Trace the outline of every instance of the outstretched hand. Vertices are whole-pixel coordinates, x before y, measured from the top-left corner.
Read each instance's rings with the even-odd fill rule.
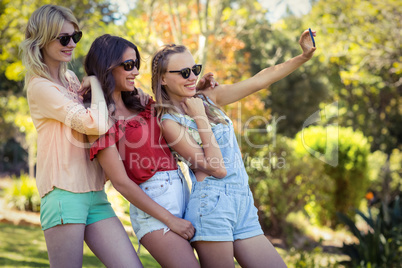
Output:
[[[196,90],[199,91],[210,89],[212,89],[215,87],[219,85],[219,83],[214,79],[213,74],[212,72],[208,72],[210,73],[205,74],[199,81],[196,86]]]
[[[182,237],[183,238],[187,240],[189,240],[193,237],[195,233],[195,229],[191,223],[191,222],[181,218],[173,216],[170,220],[170,221],[167,225],[169,228],[171,230]]]
[[[303,51],[303,56],[307,58],[307,59],[311,59],[316,49],[316,47],[314,47],[312,40],[309,33],[309,30],[305,30],[302,34],[300,38],[299,43]],[[314,38],[316,35],[316,31],[312,31]]]

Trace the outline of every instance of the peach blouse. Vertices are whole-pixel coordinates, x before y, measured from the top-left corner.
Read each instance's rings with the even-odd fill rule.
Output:
[[[97,160],[90,161],[89,152],[90,145],[85,135],[102,135],[107,132],[107,115],[105,115],[93,105],[86,109],[83,105],[82,100],[77,92],[80,87],[80,82],[72,71],[67,71],[66,75],[69,84],[68,89],[44,78],[34,77],[29,83],[27,89],[28,102],[32,119],[38,133],[37,148],[37,165],[36,182],[40,196],[43,197],[55,187],[77,193],[102,190],[105,182],[105,175]]]

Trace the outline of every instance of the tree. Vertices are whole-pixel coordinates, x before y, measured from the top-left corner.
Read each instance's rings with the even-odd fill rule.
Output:
[[[349,215],[354,215],[352,209],[358,207],[360,202],[367,190],[369,184],[368,175],[368,166],[369,144],[367,138],[359,131],[353,131],[351,127],[347,128],[335,126],[324,127],[320,126],[310,126],[304,129],[296,135],[296,140],[297,144],[295,148],[296,153],[302,157],[309,155],[325,163],[324,168],[324,173],[331,179],[333,187],[327,188],[327,191],[320,193],[321,201],[316,200],[310,203],[308,209],[312,218],[317,220],[318,223],[334,227],[337,223],[336,213],[339,212]]]
[[[259,216],[261,224],[265,232],[272,236],[279,237],[283,236],[283,232],[288,224],[285,220],[290,213],[302,210],[306,204],[320,200],[323,195],[321,194],[332,188],[334,182],[325,174],[323,162],[306,156],[301,157],[295,153],[296,141],[281,135],[274,135],[262,132],[258,133],[248,133],[249,137],[243,146],[243,154],[244,162],[250,179],[250,187],[253,192],[255,203],[259,211]]]
[[[322,78],[324,75],[321,64],[318,63],[317,54],[312,59],[297,70],[285,78],[271,85],[269,90],[265,96],[260,96],[263,100],[266,109],[271,109],[273,118],[282,120],[277,125],[277,132],[292,138],[300,130],[305,120],[313,113],[319,109],[319,104],[329,98],[329,92]],[[250,23],[241,34],[241,40],[245,42],[245,48],[241,50],[250,54],[251,73],[255,74],[261,69],[281,63],[301,53],[301,49],[298,43],[299,38],[301,34],[305,29],[302,24],[302,19],[294,17],[288,17],[272,25],[268,24],[265,17],[256,19],[255,23]],[[255,28],[255,24],[262,25]]]
[[[34,1],[1,1],[0,6],[0,44],[1,48],[0,53],[0,98],[2,105],[0,111],[2,120],[0,120],[0,148],[7,150],[7,141],[14,137],[28,153],[29,174],[32,178],[35,163],[36,143],[36,132],[30,119],[28,107],[23,89],[24,70],[19,53],[19,44],[23,41],[25,29],[28,20],[33,11],[45,4],[49,2],[40,0]],[[82,61],[85,54],[97,33],[102,32],[102,27],[108,27],[104,21],[111,22],[114,17],[114,9],[105,2],[101,3],[97,3],[97,1],[83,0],[85,1],[70,0],[62,1],[58,0],[51,3],[70,8],[79,21],[80,25],[84,32],[84,37],[75,51],[76,55],[78,59],[72,63],[72,68],[81,77],[83,73]]]
[[[310,15],[306,18],[305,22],[314,26],[318,31],[317,46],[323,48],[325,52],[320,54],[321,62],[329,67],[327,69],[329,81],[328,85],[334,94],[334,99],[338,101],[340,106],[339,124],[361,130],[369,139],[372,151],[381,150],[389,154],[393,148],[402,148],[402,86],[400,78],[402,71],[400,61],[402,54],[400,42],[401,38],[401,30],[400,23],[402,16],[399,0],[389,0],[381,1],[375,0],[363,1],[331,0],[329,1],[320,1],[314,6]]]
[[[10,96],[10,97],[5,114],[5,121],[9,123],[13,123],[18,129],[17,135],[15,135],[16,139],[28,153],[28,157],[29,177],[35,178],[34,169],[36,162],[36,143],[37,133],[33,124],[32,120],[30,116],[29,111],[27,100],[25,97],[20,97]]]

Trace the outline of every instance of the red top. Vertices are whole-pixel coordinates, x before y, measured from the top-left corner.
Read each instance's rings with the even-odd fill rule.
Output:
[[[165,139],[161,136],[161,132],[152,108],[153,100],[150,100],[145,109],[137,115],[132,118],[125,120],[119,120],[110,128],[106,134],[102,136],[91,146],[90,153],[90,159],[95,158],[97,153],[102,150],[111,146],[116,145],[125,167],[128,177],[136,183],[139,184],[144,182],[151,178],[157,171],[165,171],[177,169],[177,165],[175,160],[166,143]]]

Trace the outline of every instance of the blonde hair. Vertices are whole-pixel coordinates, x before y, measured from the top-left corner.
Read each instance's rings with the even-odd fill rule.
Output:
[[[53,5],[44,5],[34,11],[29,20],[25,32],[25,40],[21,43],[20,47],[22,51],[22,61],[26,69],[25,82],[24,90],[26,88],[28,83],[34,76],[42,77],[53,81],[53,80],[50,74],[48,66],[44,63],[43,58],[42,49],[48,44],[56,39],[60,33],[64,23],[69,22],[74,25],[75,30],[79,30],[78,22],[70,9],[64,7]],[[67,62],[62,62],[59,71],[59,77],[64,84],[67,85],[67,79],[65,75],[67,68]]]
[[[160,119],[164,114],[177,112],[174,107],[175,107],[171,101],[164,85],[162,85],[162,76],[166,73],[170,57],[172,55],[180,53],[189,52],[187,48],[182,45],[169,44],[162,47],[155,54],[152,61],[152,90],[155,96],[156,103],[155,108],[157,118]],[[215,110],[220,108],[216,106],[209,102],[207,98],[201,93],[197,93],[194,97],[199,97],[203,96],[203,99],[207,101],[209,105],[205,106],[207,116],[210,122],[227,124],[223,117]],[[158,124],[160,121],[158,119]]]

